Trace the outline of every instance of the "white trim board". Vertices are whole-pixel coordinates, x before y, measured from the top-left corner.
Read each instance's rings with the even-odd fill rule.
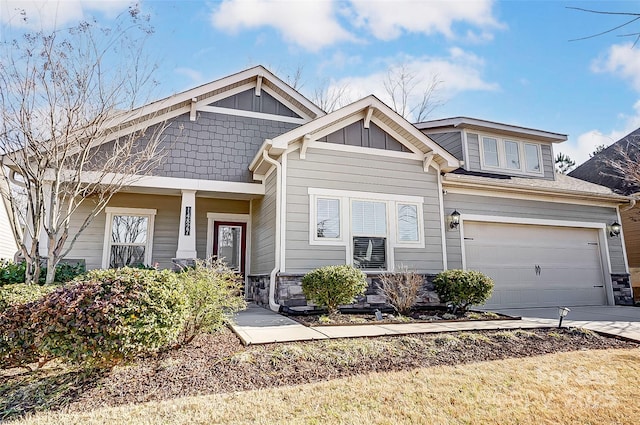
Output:
[[[198,111],[236,116],[260,119],[265,120],[299,124],[303,124],[309,121],[300,118],[291,117],[285,116],[237,109],[227,108],[212,106],[203,106],[196,109]]]
[[[224,221],[246,223],[246,252],[244,253],[245,257],[245,273],[243,277],[245,282],[245,291],[248,287],[248,276],[250,275],[251,263],[251,240],[252,236],[251,227],[251,210],[249,214],[225,213],[217,213],[207,212],[207,235],[206,256],[207,260],[213,256],[214,226],[216,221]]]
[[[105,224],[105,230],[103,236],[102,268],[109,268],[112,223],[114,215],[144,216],[148,218],[147,229],[147,238],[145,248],[145,261],[146,265],[151,265],[152,259],[154,240],[155,217],[157,212],[156,209],[133,208],[121,207],[106,207],[105,210],[106,215]]]

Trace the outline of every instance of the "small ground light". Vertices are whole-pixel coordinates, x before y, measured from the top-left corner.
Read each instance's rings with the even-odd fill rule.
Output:
[[[570,311],[570,309],[566,307],[558,307],[559,319],[558,329],[562,327],[562,322],[564,317],[568,316],[567,315]]]

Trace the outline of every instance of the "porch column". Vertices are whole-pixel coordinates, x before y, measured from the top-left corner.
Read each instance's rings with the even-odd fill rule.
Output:
[[[176,255],[176,259],[193,259],[197,258],[196,246],[195,223],[195,200],[196,190],[182,190],[182,195],[180,219],[179,227],[178,244]]]

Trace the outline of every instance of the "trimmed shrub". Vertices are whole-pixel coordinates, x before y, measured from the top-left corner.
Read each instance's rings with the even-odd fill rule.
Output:
[[[127,267],[115,270],[94,270],[70,284],[60,288],[38,302],[33,313],[38,320],[40,329],[37,342],[44,354],[87,365],[106,366],[129,360],[140,354],[153,352],[175,343],[185,318],[187,302],[184,292],[180,286],[175,273],[166,270],[162,271],[133,269]]]
[[[34,313],[36,302],[31,302],[24,304],[15,304],[10,306],[0,313],[0,368],[25,367],[29,364],[37,362],[44,363],[45,358],[38,347],[36,333],[39,329]]]
[[[24,283],[25,279],[26,268],[26,264],[23,262],[19,263],[15,263],[11,261],[5,260],[0,260],[0,286],[4,285],[20,283]]]
[[[0,286],[26,282],[25,281],[26,263],[24,262],[16,263],[5,260],[0,260]],[[56,267],[54,281],[58,283],[65,283],[86,272],[85,265],[81,263],[75,264],[60,263]],[[40,284],[44,284],[46,279],[47,268],[42,266],[39,281]]]
[[[54,281],[58,283],[66,283],[71,281],[86,272],[86,268],[84,263],[71,264],[65,263],[59,263],[56,267]],[[46,267],[44,267],[41,274],[41,283],[43,283],[46,277]]]
[[[433,283],[442,303],[450,303],[462,312],[465,312],[470,305],[483,305],[491,295],[494,284],[492,279],[482,273],[477,271],[449,270],[440,273],[435,277]]]
[[[407,315],[415,304],[420,290],[423,285],[423,277],[414,271],[410,271],[407,267],[403,267],[398,271],[380,275],[380,294],[386,297],[388,303],[400,314]]]
[[[0,312],[1,312],[13,305],[25,304],[32,301],[35,301],[54,291],[60,285],[38,285],[21,283],[5,285],[0,287]]]
[[[180,336],[180,343],[185,344],[191,342],[196,335],[203,332],[213,332],[222,327],[227,316],[245,308],[246,304],[242,295],[243,282],[242,277],[220,260],[196,260],[195,266],[184,269],[178,276],[186,295],[188,302],[186,317]]]
[[[326,307],[331,314],[337,312],[339,305],[352,303],[358,295],[363,294],[367,287],[366,275],[363,271],[348,265],[342,265],[340,266],[327,266],[313,270],[305,275],[302,280],[302,289],[306,298],[321,306]]]

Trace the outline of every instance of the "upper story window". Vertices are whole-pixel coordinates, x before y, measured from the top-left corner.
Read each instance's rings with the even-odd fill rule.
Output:
[[[483,169],[500,170],[532,175],[539,175],[543,174],[541,155],[541,149],[539,144],[482,136],[484,137],[480,137],[481,163]]]

